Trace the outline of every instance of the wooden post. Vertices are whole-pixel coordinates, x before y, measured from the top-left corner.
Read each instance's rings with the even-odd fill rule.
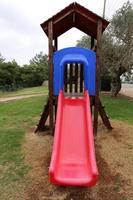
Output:
[[[48,61],[49,67],[49,119],[50,131],[52,135],[53,133],[53,60],[52,62],[53,56],[53,24],[51,20],[48,25],[48,32],[49,44],[48,42],[49,48],[49,63]]]
[[[100,79],[101,63],[101,46],[102,30],[102,22],[103,21],[99,20],[97,26],[97,42],[96,57],[96,94],[95,98],[94,111],[94,134],[97,134],[98,122],[98,117],[99,101],[99,97],[100,83]]]
[[[45,106],[44,107],[43,111],[41,115],[41,117],[38,124],[36,129],[35,132],[36,133],[39,131],[44,131],[45,128],[45,124],[49,114],[49,98]]]
[[[55,50],[56,52],[58,49],[58,38],[55,38],[54,42]]]
[[[54,123],[55,125],[56,121],[57,109],[57,105],[58,97],[54,97],[54,109],[55,117],[54,120],[55,118]],[[55,38],[54,41],[54,52],[58,50],[58,38]]]
[[[108,117],[104,109],[104,105],[103,107],[102,104],[99,98],[99,113],[104,124],[108,130],[112,130],[113,129],[111,125]]]

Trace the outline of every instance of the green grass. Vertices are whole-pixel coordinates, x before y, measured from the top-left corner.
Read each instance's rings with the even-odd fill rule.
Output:
[[[130,100],[127,98],[122,97],[112,98],[109,96],[102,96],[102,102],[105,106],[105,109],[107,113],[111,119],[115,119],[118,120],[123,121],[132,125],[133,125],[133,100]]]
[[[37,87],[33,87],[29,88],[20,89],[14,92],[0,92],[0,97],[11,97],[15,96],[28,95],[36,94],[43,93],[47,93],[48,91],[47,87],[45,86],[41,86]]]
[[[39,115],[41,113],[46,97],[33,97],[28,99],[11,102],[3,104],[0,104],[0,186],[4,186],[5,185],[10,184],[15,181],[18,181],[25,177],[25,175],[29,169],[30,166],[26,166],[24,163],[24,156],[21,151],[21,147],[23,142],[24,142],[24,137],[25,133],[28,129],[29,128],[34,126],[37,124]]]

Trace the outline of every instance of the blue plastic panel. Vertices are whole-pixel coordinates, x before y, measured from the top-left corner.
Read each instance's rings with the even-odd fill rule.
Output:
[[[88,90],[90,95],[96,96],[95,95],[95,91],[96,65],[96,53],[93,51],[88,49],[76,47],[69,47],[71,48],[66,48],[55,52],[54,55],[53,59],[54,73],[54,81],[53,83],[54,95],[58,95],[60,90],[64,88],[64,75],[65,65],[68,63],[78,63],[83,64],[84,74],[84,78],[85,90]]]

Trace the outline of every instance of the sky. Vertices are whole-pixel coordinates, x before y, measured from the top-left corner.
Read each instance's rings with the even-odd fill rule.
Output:
[[[0,52],[5,59],[6,57],[6,61],[11,61],[14,59],[21,65],[28,64],[29,60],[35,56],[35,55],[41,51],[47,54],[48,48],[48,43],[47,38],[40,26],[40,24],[49,18],[74,1],[75,0],[0,0]],[[66,33],[59,37],[59,49],[70,46],[75,46],[77,40],[81,38],[84,34],[77,29],[73,28]],[[101,16],[102,16],[103,10],[104,0],[77,0],[76,2],[80,4]],[[106,7],[106,18],[110,19],[117,9],[121,7],[126,0],[107,0]]]

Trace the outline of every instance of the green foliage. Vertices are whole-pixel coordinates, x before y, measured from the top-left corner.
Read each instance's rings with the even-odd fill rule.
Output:
[[[0,52],[0,63],[4,62],[5,60],[5,59],[1,54]]]
[[[133,21],[133,4],[128,1],[128,2],[123,5],[122,8],[119,9],[113,17],[111,21],[111,26],[109,27],[110,35],[112,38],[112,46],[114,46],[113,50],[112,61],[110,67],[109,66],[110,73],[112,77],[112,95],[115,96],[117,95],[121,88],[121,83],[120,76],[127,72],[131,71],[133,64],[133,31],[132,27]]]
[[[32,87],[42,85],[42,84],[44,80],[48,80],[48,68],[47,55],[43,55],[43,54],[41,51],[40,53],[35,55],[35,57],[30,60],[30,65],[26,65],[21,68],[21,75],[23,82],[23,86],[26,87]]]
[[[109,28],[110,34],[113,40],[113,42],[115,50],[115,54],[116,60],[115,58],[113,62],[115,65],[115,70],[117,70],[117,72],[120,67],[124,69],[126,70],[124,71],[128,71],[132,68],[133,62],[133,30],[132,26],[133,22],[133,4],[128,1],[127,3],[126,3],[116,12],[111,21],[111,24]]]
[[[126,72],[130,71],[133,65],[133,27],[132,29],[133,21],[133,4],[128,1],[128,2],[123,5],[115,14],[112,19],[110,24],[106,31],[103,35],[102,42],[102,52],[103,56],[102,63],[102,77],[104,76],[111,77],[111,88],[112,96],[116,96],[120,90],[121,88],[121,83],[120,76]],[[86,36],[85,36],[80,39],[82,40],[77,41],[77,45],[82,47],[89,48],[90,48],[90,38]]]
[[[2,90],[12,91],[10,90],[15,90],[20,83],[21,83],[21,79],[20,68],[18,64],[14,61],[10,62],[5,63],[5,62],[0,63],[0,87],[4,89]]]
[[[25,65],[22,67],[21,67],[17,64],[15,60],[14,60],[11,62],[4,62],[4,60],[1,56],[0,59],[0,91],[12,91],[18,89],[18,88],[29,87],[39,86],[42,85],[43,81],[48,79],[48,72],[47,55],[43,55],[41,51],[38,55],[37,53],[36,56],[31,60],[29,65]]]
[[[132,2],[131,4],[128,0],[127,3],[124,4],[115,14],[112,19],[111,24],[112,33],[113,35],[117,40],[116,42],[120,45],[121,44],[129,44],[129,46],[132,41],[133,31],[132,27],[133,21],[133,7]]]
[[[86,36],[84,36],[79,40],[77,42],[76,46],[87,48],[90,48],[91,42],[90,37],[85,35]]]
[[[30,61],[30,65],[35,67],[39,67],[37,68],[41,71],[38,71],[38,74],[41,76],[40,72],[41,73],[43,74],[43,80],[48,80],[48,57],[45,53],[44,55],[43,52],[39,52],[41,53],[35,55],[34,58],[33,57]]]
[[[44,71],[43,67],[37,66],[25,65],[21,70],[21,75],[23,82],[23,86],[26,87],[31,87],[38,86],[42,84],[44,80]]]

